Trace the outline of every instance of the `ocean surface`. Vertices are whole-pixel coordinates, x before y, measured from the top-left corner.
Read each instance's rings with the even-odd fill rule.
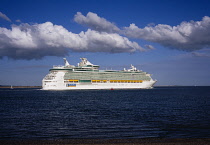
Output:
[[[47,91],[36,89],[0,89],[0,98],[1,102],[0,109],[0,139],[73,139],[77,138],[88,139],[116,139],[139,138],[210,138],[210,87],[156,87],[152,89],[132,90],[92,90],[58,91]]]

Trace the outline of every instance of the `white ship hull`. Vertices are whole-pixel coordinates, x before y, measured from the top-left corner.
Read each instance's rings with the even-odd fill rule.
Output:
[[[89,85],[85,84],[86,85],[82,84],[77,84],[73,87],[66,87],[65,84],[59,86],[57,85],[45,87],[41,88],[44,90],[74,90],[91,89],[148,89],[152,88],[155,83],[155,81],[152,81],[148,82],[144,82],[140,84],[130,83],[131,84],[121,83],[114,83],[98,84],[87,84]]]
[[[152,80],[148,81],[144,81],[141,83],[112,83],[108,82],[104,83],[64,83],[64,81],[63,77],[65,73],[66,72],[58,72],[54,80],[48,82],[46,83],[43,79],[43,85],[42,83],[43,88],[41,89],[46,90],[74,90],[91,89],[147,89],[152,88],[156,81]]]

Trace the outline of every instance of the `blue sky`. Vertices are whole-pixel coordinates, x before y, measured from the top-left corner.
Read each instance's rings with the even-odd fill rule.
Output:
[[[100,65],[102,69],[118,69],[129,68],[131,63],[139,69],[147,72],[153,74],[153,78],[158,80],[157,85],[210,85],[210,1],[206,0],[178,0],[174,1],[162,0],[131,0],[127,1],[119,0],[61,0],[57,1],[53,0],[38,0],[34,1],[30,0],[0,0],[0,7],[0,85],[41,85],[42,78],[47,74],[49,69],[54,65],[63,64],[63,57],[67,58],[70,64],[76,65],[80,60],[81,57],[85,57],[94,64]]]

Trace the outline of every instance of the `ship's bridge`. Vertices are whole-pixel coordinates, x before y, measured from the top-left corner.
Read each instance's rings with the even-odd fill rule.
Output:
[[[80,69],[85,70],[85,69],[90,70],[98,70],[99,69],[99,65],[95,65],[91,63],[86,59],[88,58],[81,58],[80,57],[81,61],[82,62],[78,63],[78,67],[74,68],[76,69]]]
[[[86,59],[88,58],[80,58],[81,60],[80,64],[79,62],[77,66],[71,65],[69,63],[65,57],[64,60],[65,65],[64,66],[58,65],[60,66],[53,66],[53,68],[49,70],[65,70],[80,71],[98,71],[99,67],[99,65],[95,65],[91,63]]]

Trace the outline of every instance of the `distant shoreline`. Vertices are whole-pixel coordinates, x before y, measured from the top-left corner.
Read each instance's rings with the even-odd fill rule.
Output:
[[[12,88],[42,88],[42,86],[12,86]],[[0,88],[11,88],[11,86],[0,86]]]

